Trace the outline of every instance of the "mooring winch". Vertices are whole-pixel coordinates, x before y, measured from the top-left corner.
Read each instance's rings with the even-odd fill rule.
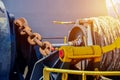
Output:
[[[64,43],[66,44],[52,44],[55,45],[54,47],[56,47],[59,49],[52,49],[52,45],[51,43],[47,42],[42,42],[42,36],[37,33],[32,33],[32,31],[29,26],[24,19],[23,17],[21,21],[21,18],[15,21],[15,25],[16,25],[19,31],[21,36],[24,35],[26,35],[27,41],[30,45],[34,46],[38,45],[39,47],[39,52],[40,50],[39,56],[40,54],[44,55],[44,57],[37,61],[34,66],[30,79],[33,80],[43,79],[43,73],[41,73],[36,72],[39,70],[42,72],[43,68],[46,66],[52,68],[74,69],[81,70],[92,70],[90,71],[99,70],[104,70],[102,71],[108,70],[112,70],[116,71],[120,70],[119,59],[119,49],[117,48],[120,48],[119,43],[120,45],[120,25],[119,20],[115,19],[111,17],[105,16],[101,16],[99,17],[95,17],[89,18],[79,19],[78,18],[76,22],[60,22],[54,21],[54,23],[65,24],[73,24],[73,28],[69,31],[67,42]],[[61,74],[55,73],[51,73],[50,76],[51,79],[59,80],[64,78],[63,77]],[[69,76],[68,74],[68,79],[76,79],[80,80],[80,77],[76,76]]]
[[[69,23],[65,22],[66,23],[62,22],[60,23],[60,20],[59,23],[56,21],[57,24],[61,24],[61,23],[64,24],[74,24],[73,27],[70,32],[68,38],[68,42],[70,41],[74,41],[79,37],[77,36],[82,36],[80,41],[82,41],[81,44],[77,45],[78,46],[82,46],[80,47],[86,46],[97,45],[102,46],[100,47],[106,46],[114,42],[114,40],[120,36],[120,23],[118,19],[115,19],[111,17],[107,16],[102,16],[98,17],[94,17],[90,18],[79,19],[75,22],[67,22]],[[115,50],[108,52],[107,53],[107,54],[102,55],[101,59],[101,63],[100,64],[101,70],[117,70],[119,69],[118,66],[120,66],[120,65],[114,63],[120,62],[119,61],[119,59],[116,59],[119,54],[119,49],[115,49]],[[111,62],[111,61],[113,61],[112,65]],[[115,66],[116,64],[117,66],[116,68]],[[110,67],[111,66],[111,69]]]

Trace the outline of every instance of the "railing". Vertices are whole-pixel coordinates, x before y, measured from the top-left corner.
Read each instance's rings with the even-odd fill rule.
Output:
[[[63,73],[64,74],[64,78],[61,79],[63,80],[67,80],[68,74],[71,74],[82,75],[82,80],[86,80],[86,76],[88,75],[97,76],[103,75],[101,76],[120,76],[120,71],[85,71],[71,70],[63,69],[49,68],[45,67],[43,73],[43,80],[50,80],[49,76],[51,75],[49,75],[51,71],[52,72]]]

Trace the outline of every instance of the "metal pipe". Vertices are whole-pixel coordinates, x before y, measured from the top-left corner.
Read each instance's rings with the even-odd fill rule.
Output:
[[[64,39],[64,37],[44,37],[41,39]]]
[[[70,44],[65,43],[67,44],[61,43],[57,43],[59,44],[52,44],[52,46],[57,47],[64,46],[68,46]]]
[[[56,72],[61,73],[71,74],[82,75],[82,77],[85,77],[81,79],[83,80],[86,80],[86,75],[95,75],[93,76],[100,75],[109,76],[113,75],[111,76],[116,76],[120,75],[120,71],[85,71],[71,70],[62,69],[50,68],[44,68],[44,72],[45,72],[43,75],[46,75],[46,71],[47,73],[48,71],[47,76],[48,74],[48,73],[52,72]],[[42,79],[45,80],[47,79]]]
[[[73,21],[66,22],[60,21],[53,21],[54,24],[75,24],[75,22]]]
[[[73,74],[80,75],[84,73],[86,75],[98,75],[111,76],[111,75],[116,76],[120,75],[120,71],[85,71],[71,70],[62,69],[50,68],[44,68],[45,71],[51,72],[55,72],[64,73]]]

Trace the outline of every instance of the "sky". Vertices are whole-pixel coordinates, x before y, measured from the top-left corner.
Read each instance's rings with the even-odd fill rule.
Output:
[[[104,16],[108,15],[107,12],[106,5],[106,1],[104,0],[4,0],[4,3],[8,12],[14,14],[15,16],[15,18],[23,17],[27,19],[28,23],[32,29],[33,32],[37,32],[43,36],[41,37],[54,37],[58,36],[62,37],[70,35],[69,34],[69,32],[74,25],[66,25],[54,24],[51,22],[55,20],[62,21],[76,21],[78,19],[90,17]],[[57,43],[62,42],[64,41],[62,40],[49,40],[49,41]]]

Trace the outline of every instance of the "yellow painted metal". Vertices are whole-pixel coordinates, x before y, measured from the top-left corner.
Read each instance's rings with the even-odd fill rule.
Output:
[[[97,58],[101,56],[101,48],[98,46],[91,46],[81,47],[67,46],[63,46],[58,50],[63,50],[64,54],[64,57],[59,59],[61,59],[61,61],[65,62],[69,62],[73,59],[79,59],[92,58]]]
[[[44,74],[43,75],[45,75],[45,76],[47,75],[48,76],[48,73],[52,72],[65,73],[65,74],[76,74],[76,75],[82,75],[82,80],[86,80],[86,77],[87,75],[93,75],[93,76],[102,75],[102,76],[111,76],[112,75],[112,76],[120,76],[120,71],[78,71],[78,70],[66,70],[66,69],[56,69],[56,68],[44,68]],[[43,80],[50,80],[47,78]],[[49,72],[47,73],[47,72]],[[46,73],[47,73],[47,74]]]
[[[100,62],[100,58],[102,54],[102,52],[100,46],[90,46],[92,47],[94,52],[93,53],[94,56],[96,56],[96,55],[100,57],[94,57],[94,62]]]
[[[115,42],[114,42],[110,45],[104,47],[96,46],[98,45],[89,46],[81,47],[67,46],[63,46],[59,48],[59,50],[63,50],[64,54],[64,56],[62,59],[60,56],[60,60],[64,62],[69,62],[73,59],[83,59],[90,58],[94,58],[95,63],[96,62],[99,62],[100,60],[100,58],[102,54],[110,51],[116,48],[120,48],[120,37],[116,39]]]
[[[110,45],[102,47],[102,52],[105,53],[110,51],[116,48],[120,48],[120,37],[119,37]]]
[[[47,68],[44,68],[43,72],[44,76],[43,74],[43,80],[50,80],[49,73],[50,75],[50,71],[44,70]]]
[[[101,56],[99,55],[83,55],[79,56],[69,56],[70,59],[83,59],[92,58],[96,58]]]
[[[82,75],[82,80],[86,80],[86,76],[83,72]]]
[[[68,80],[68,74],[67,73],[63,73],[62,76],[62,80]]]
[[[53,21],[54,24],[75,24],[75,22],[71,21],[67,22],[59,21]]]
[[[67,42],[67,38],[68,37],[64,36],[64,44],[68,43]]]

